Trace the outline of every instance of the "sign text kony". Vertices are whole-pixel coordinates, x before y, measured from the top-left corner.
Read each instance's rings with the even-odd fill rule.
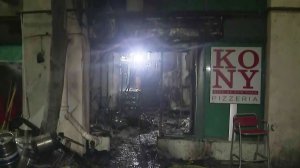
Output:
[[[211,78],[210,101],[212,103],[221,103],[244,104],[260,104],[261,84],[261,47],[211,47]]]

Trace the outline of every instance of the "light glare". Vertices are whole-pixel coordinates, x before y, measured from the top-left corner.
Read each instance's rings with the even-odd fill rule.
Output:
[[[211,71],[211,67],[210,66],[206,66],[206,71],[209,72]]]

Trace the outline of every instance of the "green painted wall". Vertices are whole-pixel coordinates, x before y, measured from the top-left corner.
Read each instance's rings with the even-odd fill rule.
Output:
[[[162,10],[173,11],[201,11],[205,10],[224,11],[264,11],[266,8],[267,4],[267,0],[162,0],[160,4]]]
[[[230,105],[228,104],[220,104],[210,103],[210,73],[205,73],[204,90],[204,118],[204,138],[217,138],[226,139],[228,136],[229,115]],[[262,80],[261,87],[262,91],[261,96],[261,104],[257,105],[239,104],[237,108],[238,113],[256,113],[260,119],[264,119],[264,98],[265,88],[264,90],[265,82],[265,75],[264,77],[265,69],[265,56],[263,50],[262,59]],[[237,43],[239,44],[231,43],[233,44],[225,43],[210,43],[205,49],[205,66],[210,66],[210,61],[211,61],[210,57],[211,53],[210,47],[217,46],[226,46],[247,47],[255,46],[258,47],[264,47],[264,44],[244,43]]]
[[[21,62],[22,60],[22,46],[18,45],[0,45],[0,62]]]
[[[261,86],[262,90],[261,97],[261,105],[238,105],[238,113],[244,113],[255,112],[262,119],[264,119],[264,97],[265,89],[264,91],[265,81],[265,48],[264,50],[265,42],[265,25],[266,23],[264,18],[231,18],[224,20],[224,38],[218,42],[210,43],[206,43],[204,46],[204,67],[210,66],[211,47],[216,46],[222,46],[251,47],[251,46],[262,47],[263,50],[262,55],[262,82]],[[204,86],[204,108],[199,105],[197,107],[196,116],[201,116],[201,113],[203,113],[204,118],[203,122],[197,122],[201,120],[195,119],[195,125],[196,131],[195,133],[198,138],[213,138],[228,139],[228,133],[229,116],[230,104],[214,104],[210,103],[210,73],[206,72],[204,74],[204,80],[202,83]],[[202,131],[205,133],[198,133]],[[202,96],[201,94],[196,96]]]

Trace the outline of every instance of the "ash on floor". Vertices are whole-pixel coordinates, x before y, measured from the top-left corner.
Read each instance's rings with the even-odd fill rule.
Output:
[[[211,158],[207,158],[203,160],[191,161],[186,161],[167,158],[158,154],[158,150],[156,145],[158,133],[159,116],[158,113],[148,113],[150,112],[141,114],[139,118],[119,118],[116,122],[121,120],[127,122],[122,122],[122,127],[115,127],[111,132],[111,151],[107,152],[98,152],[99,155],[92,155],[92,162],[94,162],[93,167],[116,168],[180,168],[204,168],[228,168],[229,166],[228,162],[222,162],[215,160]],[[182,135],[187,127],[188,124],[179,124],[174,121],[176,117],[172,117],[164,116],[166,122],[164,126],[167,131]],[[244,166],[247,168],[262,168],[265,166],[262,164],[252,164]],[[174,128],[174,125],[178,125],[178,127]]]

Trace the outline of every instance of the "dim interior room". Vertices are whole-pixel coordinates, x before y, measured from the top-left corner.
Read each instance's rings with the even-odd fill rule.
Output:
[[[73,167],[113,167],[142,167],[196,167],[203,168],[248,167],[289,168],[300,167],[300,133],[297,129],[299,125],[300,113],[298,106],[300,93],[299,82],[300,7],[299,1],[291,0],[151,0],[0,0],[0,167]]]

